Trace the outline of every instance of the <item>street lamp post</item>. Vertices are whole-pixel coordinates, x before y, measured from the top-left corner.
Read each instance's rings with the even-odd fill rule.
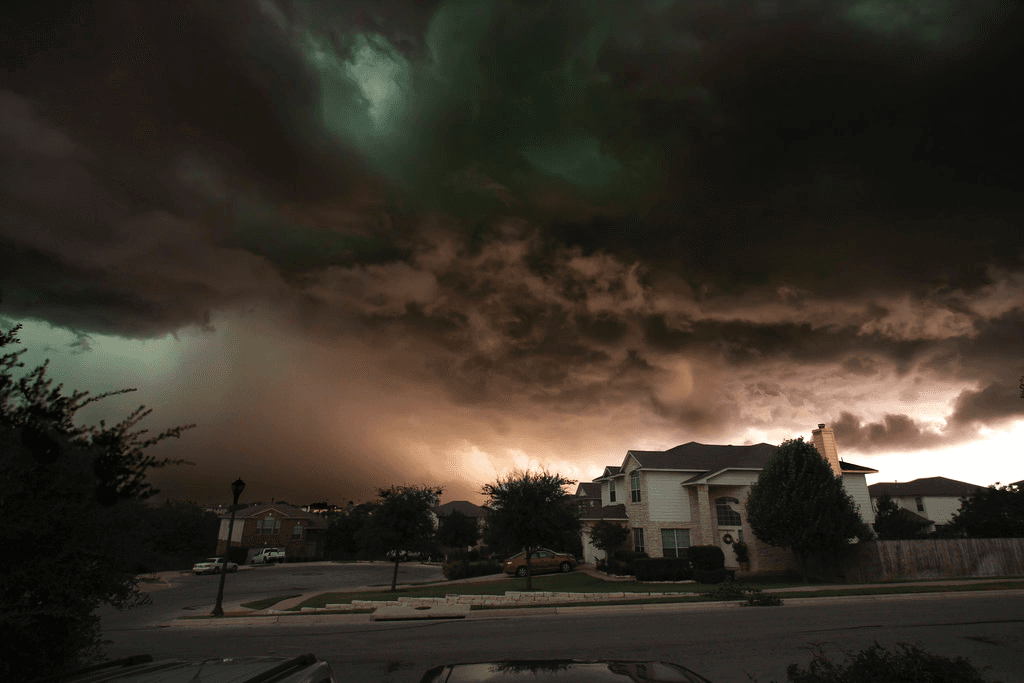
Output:
[[[224,615],[222,603],[226,574],[226,566],[231,545],[234,519],[239,498],[245,487],[245,483],[239,478],[231,484],[231,488],[233,496],[233,501],[229,523],[226,545],[221,567],[219,586],[216,602],[212,615],[219,617]]]

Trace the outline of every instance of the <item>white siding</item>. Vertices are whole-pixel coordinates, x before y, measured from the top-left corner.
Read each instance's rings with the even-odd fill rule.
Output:
[[[925,512],[919,513],[931,520],[936,524],[941,525],[950,523],[954,515],[960,508],[961,503],[959,497],[923,497]]]
[[[858,506],[861,517],[869,525],[874,523],[874,512],[864,474],[858,474],[844,473],[842,479],[844,487],[855,503]]]
[[[682,481],[693,475],[667,472],[644,472],[648,505],[649,521],[663,521],[686,522],[690,521],[690,507],[687,493],[681,486]]]
[[[714,486],[748,486],[756,482],[759,476],[760,472],[733,471],[726,471],[726,472],[708,479],[708,484]]]

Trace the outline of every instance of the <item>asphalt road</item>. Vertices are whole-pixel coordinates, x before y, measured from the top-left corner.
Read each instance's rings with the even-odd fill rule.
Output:
[[[329,563],[287,564],[240,568],[237,573],[228,573],[225,584],[224,605],[236,604],[269,597],[340,590],[354,590],[362,587],[379,586],[390,587],[393,565],[381,562],[341,564]],[[149,592],[151,603],[120,612],[108,607],[99,609],[105,629],[123,629],[155,624],[188,615],[209,614],[215,605],[220,575],[197,576],[186,573],[163,574],[171,584],[169,588],[160,586]],[[413,562],[400,563],[399,584],[444,581],[440,566]]]
[[[677,662],[717,681],[762,682],[785,680],[785,667],[790,662],[807,663],[815,645],[832,654],[863,649],[876,641],[888,647],[904,641],[936,654],[967,657],[978,666],[990,665],[989,678],[1007,683],[1024,681],[1024,593],[1009,592],[996,595],[967,593],[932,596],[790,600],[783,607],[759,608],[706,604],[639,610],[629,607],[581,609],[568,614],[523,616],[516,612],[474,612],[466,621],[372,622],[364,615],[329,619],[320,624],[301,616],[288,618],[279,624],[233,626],[226,620],[207,628],[160,627],[147,617],[116,624],[105,619],[105,637],[112,641],[107,653],[114,657],[144,652],[159,656],[198,658],[254,654],[296,654],[311,652],[333,664],[340,681],[418,681],[423,672],[438,663],[523,658],[645,659]]]

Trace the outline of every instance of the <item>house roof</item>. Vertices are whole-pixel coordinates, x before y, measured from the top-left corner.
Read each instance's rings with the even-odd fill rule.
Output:
[[[722,445],[708,445],[695,442],[689,442],[665,451],[651,451],[631,450],[627,452],[626,459],[632,457],[643,469],[684,471],[695,473],[684,483],[693,483],[701,480],[712,474],[728,470],[761,470],[776,452],[777,446],[765,443],[744,446]],[[841,461],[841,470],[852,474],[878,472],[871,468]],[[604,475],[594,481],[600,481],[611,474],[619,474],[623,467],[606,467]]]
[[[457,511],[469,517],[477,518],[484,517],[486,512],[484,508],[467,501],[462,500],[458,501],[451,501],[437,507],[434,511],[441,516],[446,516],[452,512]]]
[[[236,519],[252,518],[268,511],[274,511],[283,518],[299,518],[310,522],[309,526],[316,528],[327,528],[328,524],[327,520],[322,516],[304,511],[299,508],[287,504],[277,503],[256,503],[237,511],[235,515]],[[222,519],[229,519],[230,513],[220,515]]]
[[[601,484],[597,482],[580,482],[577,489],[576,497],[597,498],[601,498]]]
[[[628,521],[628,517],[626,514],[624,504],[616,504],[614,505],[604,506],[599,508],[589,509],[580,516],[580,519],[586,521],[606,520],[615,521]]]
[[[861,473],[877,473],[878,470],[864,466],[854,464],[843,461],[840,461],[840,467],[842,472]]]
[[[615,476],[621,473],[622,468],[618,466],[606,466],[601,476],[597,477],[594,481],[599,481],[606,478]]]
[[[920,478],[907,482],[880,482],[868,486],[870,498],[878,498],[885,494],[894,497],[914,496],[927,497],[960,497],[970,495],[984,488],[976,485],[943,477],[930,477],[928,478]]]
[[[647,451],[629,450],[626,456],[632,455],[643,469],[678,470],[701,472],[731,468],[762,468],[777,450],[777,446],[764,443],[749,446],[711,445],[690,442],[665,451]]]

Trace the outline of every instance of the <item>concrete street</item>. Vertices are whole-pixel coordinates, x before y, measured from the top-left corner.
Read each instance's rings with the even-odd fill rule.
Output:
[[[373,622],[368,615],[307,615],[270,619],[218,620],[168,626],[162,615],[190,610],[175,606],[193,601],[193,613],[209,611],[216,593],[215,577],[185,577],[179,586],[153,592],[154,606],[120,614],[104,614],[104,636],[112,642],[107,653],[113,657],[145,652],[157,656],[197,658],[253,654],[297,654],[309,651],[332,663],[341,681],[417,681],[424,671],[439,663],[514,658],[607,658],[664,660],[680,663],[716,681],[749,681],[747,672],[760,681],[783,680],[787,663],[810,661],[810,648],[819,644],[831,653],[860,650],[875,641],[887,646],[906,641],[938,655],[968,657],[977,665],[990,665],[990,680],[1024,681],[1024,593],[1016,591],[842,598],[787,599],[784,607],[754,608],[719,603],[682,605],[597,607],[471,612],[468,618],[453,621]],[[342,588],[338,581],[380,583],[378,571],[390,578],[388,564],[316,566],[293,564],[228,576],[229,593],[236,602],[239,592],[262,590],[263,596],[288,594],[275,586],[301,587],[331,581],[323,590]],[[415,572],[437,571],[435,567],[405,563],[400,581],[409,581]],[[232,581],[238,579],[235,593],[231,593]],[[191,579],[212,579],[201,584]]]

